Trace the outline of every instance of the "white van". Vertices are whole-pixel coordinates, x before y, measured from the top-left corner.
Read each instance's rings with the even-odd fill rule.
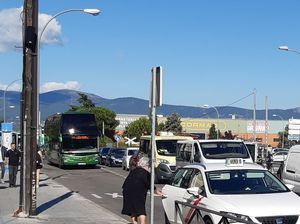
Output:
[[[177,159],[176,161],[177,167],[181,167],[190,163],[195,163],[193,162],[205,164],[210,163],[224,163],[227,158],[242,158],[245,162],[249,163],[253,163],[250,153],[248,149],[242,140],[237,140],[215,139],[208,139],[204,140],[199,140],[177,141]]]
[[[282,179],[285,184],[290,184],[295,186],[293,190],[294,192],[299,193],[300,193],[300,145],[295,145],[289,149],[288,155],[283,167],[282,174]]]

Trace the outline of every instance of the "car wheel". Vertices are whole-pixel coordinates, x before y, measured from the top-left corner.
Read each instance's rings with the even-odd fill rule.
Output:
[[[206,216],[205,218],[204,216],[204,223],[207,224],[213,224],[212,220],[211,219],[211,218]]]
[[[164,211],[165,220],[165,224],[170,224],[170,221],[169,221],[167,216],[165,212]]]

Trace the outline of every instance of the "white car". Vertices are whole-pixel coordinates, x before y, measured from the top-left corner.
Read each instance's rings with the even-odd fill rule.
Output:
[[[272,158],[273,162],[282,162],[286,160],[287,159],[288,151],[279,151],[275,153],[272,155]]]
[[[268,171],[259,165],[252,163],[243,163],[242,159],[235,158],[233,159],[227,159],[226,164],[217,163],[190,165],[183,168],[179,168],[175,174],[171,183],[163,187],[162,191],[165,196],[162,202],[165,211],[166,223],[173,223],[175,219],[175,200],[199,206],[213,211],[226,213],[232,217],[239,218],[245,221],[252,221],[256,223],[273,223],[277,224],[292,223],[300,224],[300,197],[293,192],[278,179]],[[202,223],[199,216],[193,215],[195,209],[185,206],[180,205],[182,212],[184,223]],[[222,218],[221,216],[201,211],[201,215],[206,224],[218,224]],[[232,219],[228,219],[230,223],[237,222]],[[178,215],[176,220],[181,220]]]
[[[123,170],[129,170],[129,162],[131,157],[138,152],[139,148],[131,147],[133,148],[127,148],[124,155],[122,159],[122,166]]]

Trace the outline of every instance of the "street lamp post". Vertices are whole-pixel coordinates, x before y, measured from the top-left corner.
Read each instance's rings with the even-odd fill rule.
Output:
[[[284,140],[285,136],[284,138],[285,130],[285,125],[283,129],[282,140],[282,148],[284,148]],[[275,117],[279,117],[282,121],[284,125],[284,120],[281,116],[277,114],[273,114],[272,116]]]
[[[217,126],[217,139],[219,139],[219,130],[218,132],[219,124],[219,120],[220,116],[219,118],[219,113],[216,107],[208,105],[204,105],[201,107],[209,109],[210,108],[212,108],[216,111],[218,119]]]
[[[298,54],[300,54],[300,51],[292,49],[291,49],[287,46],[279,46],[278,49],[283,51],[287,51],[294,52]]]
[[[17,79],[13,81],[7,85],[4,91],[3,96],[3,112],[4,110],[3,115],[3,121],[5,124],[6,120],[6,93],[9,87],[10,86],[16,82],[22,79]]]
[[[40,85],[40,54],[41,40],[44,32],[51,21],[61,15],[71,12],[80,12],[91,15],[96,16],[100,14],[100,10],[98,9],[69,9],[60,12],[51,17],[45,24],[41,30],[41,31],[38,38],[38,50],[37,48],[38,54],[38,64],[37,85],[37,111],[38,131],[40,131],[40,120],[39,103]]]

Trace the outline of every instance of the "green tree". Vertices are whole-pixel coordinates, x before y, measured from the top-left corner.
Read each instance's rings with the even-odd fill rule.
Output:
[[[151,123],[149,119],[145,117],[142,117],[137,120],[129,124],[126,128],[125,135],[130,138],[136,137],[137,138],[136,141],[139,141],[142,135],[151,134]]]
[[[212,124],[209,130],[209,139],[217,139],[217,132],[215,124]]]
[[[165,124],[162,122],[160,123],[159,123],[157,127],[157,131],[163,131],[164,129]]]
[[[101,131],[103,130],[103,124],[104,126],[104,135],[110,138],[114,138],[113,137],[115,129],[119,124],[119,122],[115,119],[116,117],[116,113],[106,108],[102,107],[96,107],[94,103],[88,98],[88,96],[82,93],[78,93],[80,97],[76,100],[82,105],[78,106],[71,106],[70,110],[73,111],[84,112],[88,112],[94,114],[96,119],[98,129]]]
[[[173,113],[169,116],[168,116],[164,126],[163,130],[166,131],[177,133],[181,133],[182,131],[181,121],[181,117],[176,113]]]
[[[289,147],[290,143],[288,139],[288,125],[286,125],[285,130],[280,132],[278,132],[279,140],[278,147],[280,147],[281,149],[282,145],[283,140],[284,142],[284,146],[285,148]]]
[[[81,108],[94,108],[95,106],[96,105],[92,102],[91,98],[90,100],[87,95],[83,93],[78,93],[79,97],[77,100],[78,103],[79,101],[80,106],[75,106],[71,105],[70,108],[71,106],[70,110],[73,111],[77,111]]]

